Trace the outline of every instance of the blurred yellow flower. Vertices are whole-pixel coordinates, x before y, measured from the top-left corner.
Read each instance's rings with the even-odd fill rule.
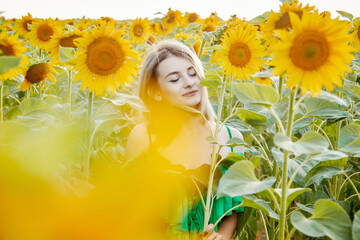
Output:
[[[23,15],[21,19],[17,19],[15,23],[15,27],[14,27],[16,32],[20,35],[26,38],[28,38],[30,31],[29,25],[32,24],[33,21],[38,19],[34,19],[30,13],[27,14],[29,15],[24,16]]]
[[[221,21],[215,13],[211,13],[210,16],[204,19],[202,25],[202,29],[200,29],[204,32],[212,32],[216,31],[217,27],[220,26],[221,26]]]
[[[265,85],[272,86],[273,82],[269,77],[255,77],[255,83]]]
[[[201,17],[196,13],[186,13],[185,16],[185,22],[186,26],[190,24],[190,23],[194,23],[195,22],[200,23],[201,21]]]
[[[34,20],[30,26],[29,40],[34,48],[37,47],[44,50],[49,51],[50,46],[50,41],[52,36],[60,35],[60,34],[63,30],[63,23],[59,21],[51,20],[53,19],[50,18],[46,19]]]
[[[73,62],[78,70],[79,71],[74,80],[75,82],[82,79],[81,89],[83,90],[87,88],[91,92],[95,91],[96,95],[100,95],[105,91],[109,89],[114,95],[119,86],[120,83],[124,88],[126,83],[133,81],[138,72],[139,66],[141,59],[139,53],[131,49],[131,45],[129,41],[121,38],[123,32],[119,30],[115,30],[115,24],[102,24],[99,28],[95,28],[91,31],[86,32],[85,36],[78,39],[76,44],[79,48],[76,53]]]
[[[230,30],[227,35],[223,36],[221,50],[217,53],[217,57],[215,60],[223,69],[227,75],[233,75],[234,79],[244,80],[245,81],[249,79],[249,75],[259,72],[262,67],[264,62],[265,61],[260,58],[266,55],[265,47],[261,43],[261,41],[256,38],[257,34],[253,27],[247,24],[244,28],[239,28],[235,30]]]
[[[357,51],[359,51],[360,49],[360,18],[359,18],[354,21],[353,30],[354,28],[353,36],[353,40],[352,42]]]
[[[32,93],[32,85],[34,84],[38,84],[40,88],[44,90],[45,82],[46,78],[47,79],[53,82],[56,82],[56,78],[54,77],[52,73],[57,74],[57,72],[54,68],[51,63],[42,62],[44,63],[40,63],[29,66],[24,72],[24,80],[21,85],[19,89],[23,91],[25,91],[29,88]]]
[[[185,41],[185,43],[187,39],[190,42],[195,42],[189,47],[192,47],[196,54],[198,55],[200,50],[201,44],[201,40],[197,35],[182,33],[177,33],[179,34],[175,34],[174,38],[177,39],[181,39]]]
[[[27,58],[24,54],[26,51],[26,47],[22,46],[23,42],[18,39],[18,35],[9,35],[5,32],[1,32],[3,33],[0,33],[0,56],[12,56],[21,57],[20,66],[16,68],[10,69],[9,71],[2,73],[0,73],[0,81],[11,80],[17,76],[17,74],[21,74],[22,72],[21,68],[26,66],[27,62],[28,62]]]
[[[275,12],[271,10],[271,14],[270,16],[266,18],[265,22],[261,20],[260,28],[263,33],[263,39],[265,39],[269,45],[270,44],[277,38],[274,35],[274,31],[277,30],[281,29],[286,30],[290,30],[292,28],[289,16],[289,12],[293,12],[297,14],[301,19],[303,12],[309,12],[314,11],[315,7],[308,4],[304,7],[303,8],[302,3],[297,0],[290,3],[285,3],[280,6],[280,10],[279,12]]]
[[[292,32],[281,30],[277,32],[281,41],[274,46],[273,51],[274,58],[271,63],[275,67],[273,72],[279,75],[286,71],[288,75],[287,87],[290,88],[301,85],[301,91],[303,94],[310,90],[312,96],[319,95],[323,84],[328,91],[333,91],[333,84],[341,87],[342,83],[340,77],[344,76],[344,72],[351,70],[349,65],[353,57],[351,53],[352,47],[348,44],[351,40],[351,36],[347,33],[349,29],[347,24],[336,19],[331,19],[329,15],[320,15],[317,13],[310,13],[304,12],[301,19],[297,14],[289,12],[292,28]]]
[[[175,11],[170,9],[169,10],[166,16],[163,21],[163,24],[166,31],[166,33],[168,33],[172,32],[173,28],[177,27],[179,24],[180,26],[183,20],[182,18],[182,14],[180,11],[176,10]]]
[[[147,19],[136,18],[132,23],[129,30],[129,34],[131,39],[134,43],[140,44],[144,42],[148,39],[151,33],[151,30],[150,25]]]
[[[80,38],[83,34],[83,32],[78,31],[80,30],[76,30],[74,31],[68,31],[60,35],[53,36],[49,44],[49,50],[51,53],[49,56],[54,64],[60,64],[61,62],[59,54],[59,46],[64,47],[70,47],[76,49],[77,49],[77,47],[74,42],[77,38]]]

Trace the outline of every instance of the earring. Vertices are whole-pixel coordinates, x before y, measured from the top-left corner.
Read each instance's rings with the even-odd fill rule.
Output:
[[[154,100],[157,101],[161,101],[162,99],[162,98],[161,94],[157,92],[157,93],[154,94]]]

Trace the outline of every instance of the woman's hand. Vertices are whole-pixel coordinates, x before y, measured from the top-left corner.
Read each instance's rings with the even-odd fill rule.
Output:
[[[202,240],[223,240],[223,236],[221,234],[214,231],[212,230],[214,230],[214,226],[213,224],[209,224],[204,232],[203,237],[202,235]]]

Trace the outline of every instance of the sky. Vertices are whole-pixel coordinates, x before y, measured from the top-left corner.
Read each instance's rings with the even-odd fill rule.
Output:
[[[203,18],[209,16],[212,12],[216,12],[221,19],[226,20],[232,15],[236,14],[238,18],[243,18],[249,20],[267,11],[273,10],[278,12],[281,2],[278,0],[183,0],[179,1],[169,0],[59,0],[1,0],[0,8],[1,16],[8,18],[19,18],[30,13],[33,17],[44,18],[56,18],[63,19],[80,18],[84,16],[87,18],[99,18],[103,16],[111,17],[117,20],[134,19],[138,17],[152,19],[156,17],[163,17],[155,14],[159,12],[166,14],[169,8],[183,12],[196,12]],[[314,5],[321,11],[330,11],[333,17],[340,16],[335,10],[339,10],[351,13],[356,17],[360,17],[360,0],[300,0],[300,3]]]

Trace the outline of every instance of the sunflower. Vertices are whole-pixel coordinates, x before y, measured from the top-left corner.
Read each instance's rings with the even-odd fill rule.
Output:
[[[352,42],[357,51],[360,50],[360,18],[357,18],[354,22],[353,31],[354,29],[353,36],[353,40]]]
[[[280,11],[277,13],[271,10],[271,12],[270,16],[266,18],[265,22],[264,23],[261,19],[260,22],[261,22],[260,27],[263,33],[263,37],[262,38],[266,40],[270,45],[276,38],[274,35],[274,31],[282,29],[283,30],[288,30],[292,28],[289,16],[289,12],[293,12],[297,14],[301,19],[303,12],[309,12],[314,11],[315,7],[308,4],[304,7],[303,8],[302,3],[299,4],[297,0],[289,4],[290,3],[284,3],[284,4],[280,6]]]
[[[22,46],[22,42],[18,40],[18,35],[9,35],[5,32],[1,32],[3,33],[0,33],[0,56],[12,56],[21,57],[21,59],[19,67],[11,69],[9,71],[2,73],[0,73],[0,81],[10,80],[17,76],[18,73],[21,74],[21,67],[25,67],[28,61],[27,60],[26,56],[24,56],[25,51],[26,53],[26,48]]]
[[[236,78],[245,80],[245,81],[249,79],[249,75],[254,73],[259,72],[265,60],[259,59],[266,54],[265,48],[261,43],[261,41],[256,38],[256,33],[251,26],[247,25],[242,28],[231,30],[223,37],[222,41],[223,45],[222,45],[220,50],[217,54],[217,59],[215,60],[223,69],[227,75],[232,75]]]
[[[78,39],[76,44],[79,49],[76,53],[73,62],[79,71],[74,80],[75,82],[82,79],[81,90],[88,88],[89,92],[95,91],[96,95],[102,94],[105,90],[109,89],[114,95],[120,84],[124,87],[126,83],[129,83],[134,80],[133,76],[137,75],[139,63],[141,60],[139,53],[131,49],[131,45],[129,41],[121,38],[123,32],[119,30],[115,30],[115,24],[103,24],[98,28],[94,28],[93,31],[88,31],[83,38]]]
[[[29,25],[35,20],[37,20],[38,19],[34,19],[31,14],[27,13],[29,14],[26,16],[22,16],[22,18],[17,20],[15,23],[15,31],[20,35],[26,38],[28,38],[30,32]]]
[[[77,49],[77,47],[74,42],[76,39],[80,38],[83,34],[83,32],[78,31],[80,30],[76,30],[74,31],[68,31],[62,34],[63,35],[53,36],[50,41],[49,48],[49,49],[51,53],[49,57],[51,57],[54,64],[58,64],[61,62],[59,54],[59,46],[64,47],[68,47],[72,48]]]
[[[212,32],[216,31],[217,27],[220,26],[221,26],[221,21],[215,13],[211,13],[209,17],[208,17],[203,20],[202,29],[200,29],[204,32]]]
[[[317,13],[310,13],[304,12],[301,19],[297,14],[289,13],[291,22],[293,29],[291,33],[286,31],[278,31],[278,35],[281,40],[274,48],[272,65],[275,66],[273,72],[279,75],[286,71],[289,76],[287,82],[287,88],[293,88],[301,84],[301,90],[303,94],[308,91],[314,96],[320,93],[323,84],[328,91],[333,91],[333,84],[341,87],[342,83],[340,77],[343,76],[345,71],[351,71],[349,65],[353,57],[351,53],[352,47],[348,44],[351,40],[351,36],[346,32],[348,31],[347,24],[336,19],[331,19],[329,15],[322,16]]]
[[[197,55],[198,55],[200,50],[201,44],[201,40],[198,36],[191,34],[182,33],[178,33],[173,37],[176,39],[181,39],[185,41],[186,42],[194,42],[191,47],[192,47]]]
[[[196,13],[186,13],[185,16],[185,20],[186,26],[190,24],[190,23],[194,23],[195,22],[200,23],[201,21],[201,20],[200,16]]]
[[[150,24],[150,28],[153,34],[153,35],[158,36],[163,36],[165,33],[165,29],[162,23],[160,22],[154,22]]]
[[[24,73],[23,71],[24,76],[24,80],[21,85],[19,89],[23,91],[25,91],[30,88],[31,93],[32,91],[32,85],[34,84],[38,84],[40,88],[44,90],[45,82],[46,78],[53,82],[56,82],[56,80],[52,73],[57,74],[58,74],[54,68],[51,63],[44,62],[36,64],[32,65],[25,69]]]
[[[130,27],[129,34],[133,42],[140,44],[147,40],[151,34],[151,30],[150,25],[147,19],[136,18],[132,23]]]
[[[271,79],[268,77],[255,77],[255,83],[265,85],[272,86],[273,82],[272,79]]]
[[[175,11],[174,11],[170,9],[169,10],[164,20],[163,19],[163,24],[166,31],[166,33],[170,33],[173,29],[182,23],[182,21],[183,21],[181,12],[177,10]]]
[[[63,30],[63,23],[53,20],[50,18],[46,19],[36,20],[30,25],[30,27],[29,39],[34,48],[37,47],[41,49],[49,51],[50,46],[49,48],[50,41],[52,36],[60,35]]]

